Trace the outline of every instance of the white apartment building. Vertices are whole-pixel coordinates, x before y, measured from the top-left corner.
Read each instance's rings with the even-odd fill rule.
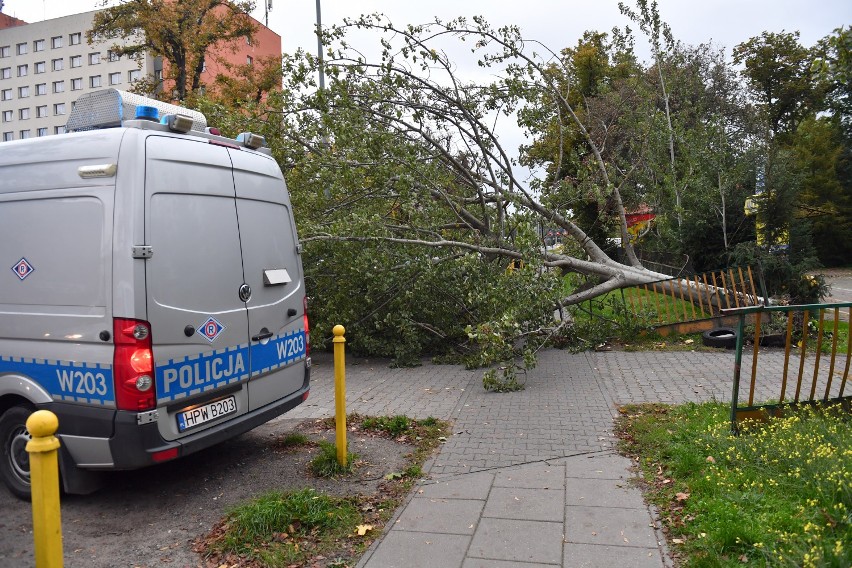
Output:
[[[86,31],[90,28],[95,12],[93,11],[29,24],[0,29],[0,141],[5,141],[63,133],[67,119],[76,100],[80,95],[93,90],[112,87],[128,91],[133,81],[151,75],[161,78],[162,68],[161,60],[147,55],[140,61],[126,57],[116,57],[109,48],[114,42],[90,45],[86,41]]]

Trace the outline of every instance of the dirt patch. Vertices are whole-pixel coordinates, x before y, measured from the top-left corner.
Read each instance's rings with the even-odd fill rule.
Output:
[[[318,422],[283,419],[262,426],[237,438],[183,459],[138,471],[110,473],[105,487],[91,496],[62,496],[62,519],[65,566],[69,568],[156,567],[195,567],[204,565],[203,559],[192,550],[192,543],[209,532],[230,507],[269,491],[284,491],[308,487],[337,496],[377,493],[385,475],[403,470],[408,464],[406,457],[414,447],[378,435],[351,431],[348,438],[349,450],[357,454],[360,464],[353,476],[336,480],[317,478],[308,471],[308,462],[318,450],[312,446],[285,447],[279,442],[290,433],[301,432],[313,440],[326,439],[333,441],[334,434]],[[16,500],[4,488],[0,488],[0,566],[34,566],[32,529],[30,504]]]

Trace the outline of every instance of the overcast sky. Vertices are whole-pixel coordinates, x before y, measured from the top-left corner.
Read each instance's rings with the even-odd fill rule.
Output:
[[[555,50],[574,45],[584,30],[608,31],[614,26],[623,26],[629,22],[618,13],[617,0],[524,0],[511,2],[503,0],[322,0],[322,23],[326,25],[340,22],[343,17],[375,12],[387,14],[395,24],[424,23],[435,17],[449,19],[459,16],[483,15],[493,25],[517,24],[526,37],[538,40]],[[838,27],[852,24],[852,0],[658,0],[663,20],[669,23],[676,38],[687,43],[694,44],[711,41],[726,48],[728,56],[734,45],[764,31],[799,30],[803,44],[809,46]],[[269,27],[282,36],[283,52],[293,52],[299,47],[316,52],[316,38],[313,32],[316,19],[316,0],[272,0],[272,10],[269,14]],[[5,0],[4,13],[32,22],[93,10],[100,2],[93,0]],[[264,21],[263,0],[257,0],[256,19]],[[637,40],[637,51],[641,58],[647,58],[647,49]]]

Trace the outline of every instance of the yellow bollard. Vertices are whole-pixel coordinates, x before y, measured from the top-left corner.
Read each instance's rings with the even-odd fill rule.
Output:
[[[333,329],[334,358],[335,376],[335,407],[336,439],[337,459],[340,466],[347,467],[346,415],[345,394],[345,339],[343,336],[345,332],[344,326],[340,325],[335,325]]]
[[[58,464],[57,450],[60,446],[59,440],[53,435],[58,428],[58,418],[51,411],[39,410],[30,415],[25,424],[32,438],[27,444],[26,450],[30,455],[30,471],[36,568],[61,568],[63,564],[63,554],[60,513]]]

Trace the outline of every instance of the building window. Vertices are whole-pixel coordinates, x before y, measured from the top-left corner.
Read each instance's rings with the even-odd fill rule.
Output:
[[[64,125],[59,125],[61,126],[55,126],[54,129],[54,134],[64,134],[66,130]]]
[[[11,74],[11,67],[6,67],[8,68],[4,68],[0,69],[0,79],[10,79],[12,75]]]
[[[163,79],[163,70],[161,69],[157,69],[159,70],[155,70],[154,75],[155,79],[158,81],[162,81]]]
[[[12,89],[5,89],[1,91],[0,92],[0,100],[12,100]]]
[[[28,75],[28,67],[27,63],[22,65],[18,65],[17,69],[18,77],[23,77]]]
[[[4,58],[12,56],[11,55],[11,51],[10,46],[4,46],[0,47],[0,58]]]
[[[52,62],[52,67],[53,71],[59,71],[63,69],[63,59],[59,58],[61,59],[53,59]]]
[[[19,109],[19,120],[28,120],[30,117],[30,110],[27,106],[27,108],[23,108]]]
[[[54,114],[55,116],[64,115],[65,113],[65,103],[57,103],[55,104],[54,105]]]
[[[97,75],[95,76],[90,76],[90,87],[92,88],[96,88],[101,87],[102,83],[101,79],[101,75]]]
[[[140,79],[141,77],[141,71],[137,69],[138,70],[130,70],[128,73],[128,78],[129,82],[133,83],[132,82]]]
[[[36,84],[35,87],[35,95],[37,96],[46,95],[47,93],[47,87],[46,83],[41,83],[43,84]]]
[[[246,59],[246,64],[248,65],[252,65],[253,63],[253,59],[251,56],[247,56]]]
[[[121,73],[119,72],[114,72],[109,74],[109,84],[112,85],[117,85],[121,83]]]
[[[41,61],[43,62],[36,62],[34,65],[34,70],[35,74],[40,74],[45,72],[45,62]]]
[[[107,55],[108,61],[111,62],[115,62],[120,60],[120,55],[114,51],[110,50],[108,50]]]
[[[2,112],[2,121],[5,122],[11,122],[13,119],[13,113],[11,110],[7,110]]]
[[[11,141],[14,139],[13,136],[13,132],[4,132],[3,135],[3,141]]]
[[[72,91],[77,90],[81,90],[83,87],[82,78],[73,78],[75,79],[71,79],[71,89]]]
[[[53,92],[56,93],[60,93],[64,92],[64,81],[56,81],[54,82],[53,83]]]
[[[48,108],[47,104],[42,106],[37,106],[36,109],[36,117],[39,118],[44,118],[48,116]]]
[[[17,45],[17,55],[24,55],[28,53],[28,47],[27,43],[20,43],[18,44]]]
[[[79,32],[75,33],[69,34],[69,44],[72,45],[79,45],[81,42],[81,34],[82,33]]]
[[[48,131],[46,127],[42,127],[37,129],[37,136],[40,137],[46,136],[48,135]]]
[[[100,63],[100,53],[92,53],[90,54],[89,55],[89,64],[92,65],[96,65]]]
[[[29,97],[29,86],[22,86],[18,88],[18,97],[21,98],[25,98]]]
[[[82,56],[78,55],[70,57],[70,67],[73,68],[81,67],[82,65]]]
[[[52,49],[56,49],[61,48],[63,44],[61,36],[55,36],[57,37],[52,37],[51,40]]]
[[[30,130],[28,129],[26,130],[20,130],[19,135],[20,139],[26,139],[30,138]]]
[[[34,52],[44,51],[45,47],[45,40],[41,39],[39,40],[35,40],[33,43],[33,48]]]

